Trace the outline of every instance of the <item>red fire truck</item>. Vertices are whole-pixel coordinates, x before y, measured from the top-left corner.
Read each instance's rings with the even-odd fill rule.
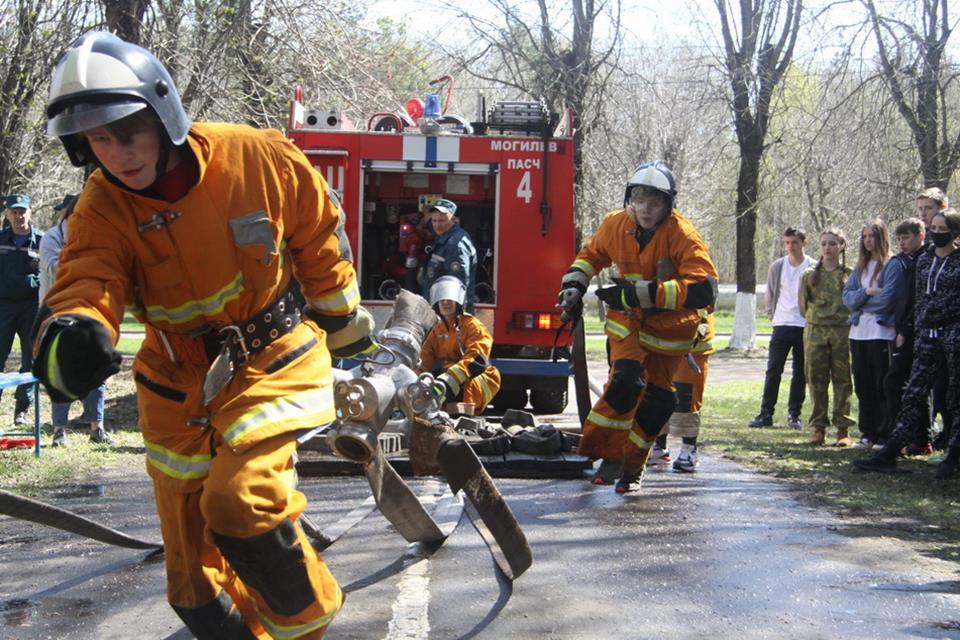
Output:
[[[400,286],[421,294],[416,273],[427,259],[434,238],[427,213],[430,204],[442,196],[456,202],[461,225],[469,232],[478,253],[476,314],[494,335],[493,361],[503,375],[503,385],[493,404],[499,409],[525,407],[528,401],[536,413],[558,413],[565,408],[570,371],[568,331],[558,337],[559,311],[556,307],[559,280],[571,261],[575,246],[573,204],[573,142],[567,133],[570,119],[547,113],[541,103],[497,103],[472,123],[438,109],[438,95],[428,95],[425,104],[412,100],[404,110],[373,115],[363,128],[354,126],[338,112],[304,108],[300,89],[291,104],[288,134],[341,199],[364,303],[382,326]]]

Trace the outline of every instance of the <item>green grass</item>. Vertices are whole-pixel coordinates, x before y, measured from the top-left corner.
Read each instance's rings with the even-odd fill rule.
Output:
[[[108,379],[106,384],[104,424],[114,441],[114,446],[93,445],[89,441],[87,428],[68,432],[68,447],[49,448],[51,437],[51,404],[49,398],[41,391],[40,413],[42,425],[41,442],[43,446],[40,458],[34,456],[33,447],[0,450],[0,488],[22,494],[34,495],[57,486],[79,482],[86,478],[95,478],[103,467],[121,465],[126,469],[133,468],[143,470],[143,442],[138,427],[135,388],[130,369],[125,369]],[[14,405],[13,389],[6,389],[0,401],[0,431],[11,431]],[[69,416],[75,420],[80,417],[82,410],[81,402],[73,402]],[[33,406],[28,416],[32,432]]]
[[[143,324],[137,321],[131,314],[127,313],[124,317],[121,323],[121,331],[143,331]]]
[[[937,553],[953,559],[960,557],[960,501],[957,481],[939,481],[933,475],[935,467],[924,457],[899,460],[897,474],[876,474],[853,471],[849,462],[867,454],[862,450],[807,446],[808,430],[795,431],[784,428],[764,429],[748,428],[748,422],[757,412],[763,384],[759,382],[708,384],[702,412],[704,428],[702,439],[706,447],[753,469],[787,480],[805,489],[810,498],[884,530],[887,534],[912,539],[924,539],[946,544]],[[784,407],[774,419],[776,426],[785,424]],[[785,398],[788,392],[786,382],[779,397]],[[828,444],[836,434],[828,432]]]
[[[139,432],[114,430],[110,433],[114,441],[113,447],[91,444],[83,431],[71,431],[68,436],[68,446],[58,448],[44,447],[39,458],[35,458],[32,447],[0,451],[0,488],[22,495],[37,495],[53,487],[76,482],[85,477],[95,476],[97,472],[105,466],[119,464],[122,457],[131,457],[137,460],[128,460],[125,464],[136,464],[143,459],[143,442]],[[42,444],[49,444],[50,438],[49,430],[45,429],[42,435]]]
[[[121,337],[116,348],[121,354],[128,355],[135,355],[143,341],[143,337]]]

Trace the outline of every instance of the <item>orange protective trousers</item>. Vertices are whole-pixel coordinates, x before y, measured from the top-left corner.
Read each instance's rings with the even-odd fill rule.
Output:
[[[193,609],[213,601],[225,588],[256,637],[320,638],[344,601],[341,590],[325,564],[316,553],[299,525],[295,526],[298,547],[313,589],[314,602],[295,615],[284,615],[272,610],[266,599],[256,589],[240,579],[214,542],[212,533],[242,539],[273,530],[287,520],[295,522],[306,506],[306,498],[294,488],[296,480],[293,459],[296,447],[295,434],[287,433],[266,440],[238,454],[221,443],[215,446],[210,472],[197,491],[186,493],[155,482],[155,495],[165,548],[168,600],[175,607]]]
[[[605,388],[605,392],[595,404],[583,426],[583,436],[578,449],[580,455],[611,460],[622,460],[629,446],[633,447],[631,440],[641,439],[652,442],[662,425],[640,425],[634,418],[640,405],[644,402],[652,386],[673,393],[672,380],[685,355],[669,355],[651,350],[640,343],[634,327],[623,339],[609,334],[610,360],[612,364],[619,360],[633,360],[643,364],[643,378],[646,385],[626,412],[619,413],[605,399],[613,377],[613,366]]]

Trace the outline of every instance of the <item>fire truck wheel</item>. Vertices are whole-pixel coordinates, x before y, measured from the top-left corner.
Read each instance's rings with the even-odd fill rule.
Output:
[[[563,412],[567,404],[567,389],[562,390],[531,390],[530,395],[530,401],[535,414],[558,414]]]
[[[498,410],[515,409],[524,409],[527,403],[527,389],[507,389],[501,388],[492,401]]]

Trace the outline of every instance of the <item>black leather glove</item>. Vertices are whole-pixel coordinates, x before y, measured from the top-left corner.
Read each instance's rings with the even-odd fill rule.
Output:
[[[614,285],[597,289],[596,294],[598,298],[604,302],[612,309],[622,311],[632,308],[654,308],[655,281],[645,280],[634,281],[623,279],[614,279]]]
[[[32,369],[33,373],[43,384],[54,402],[68,402],[81,398],[104,382],[109,377],[119,371],[122,357],[113,347],[109,333],[102,324],[88,317],[75,314],[65,314],[56,317],[47,324]]]

